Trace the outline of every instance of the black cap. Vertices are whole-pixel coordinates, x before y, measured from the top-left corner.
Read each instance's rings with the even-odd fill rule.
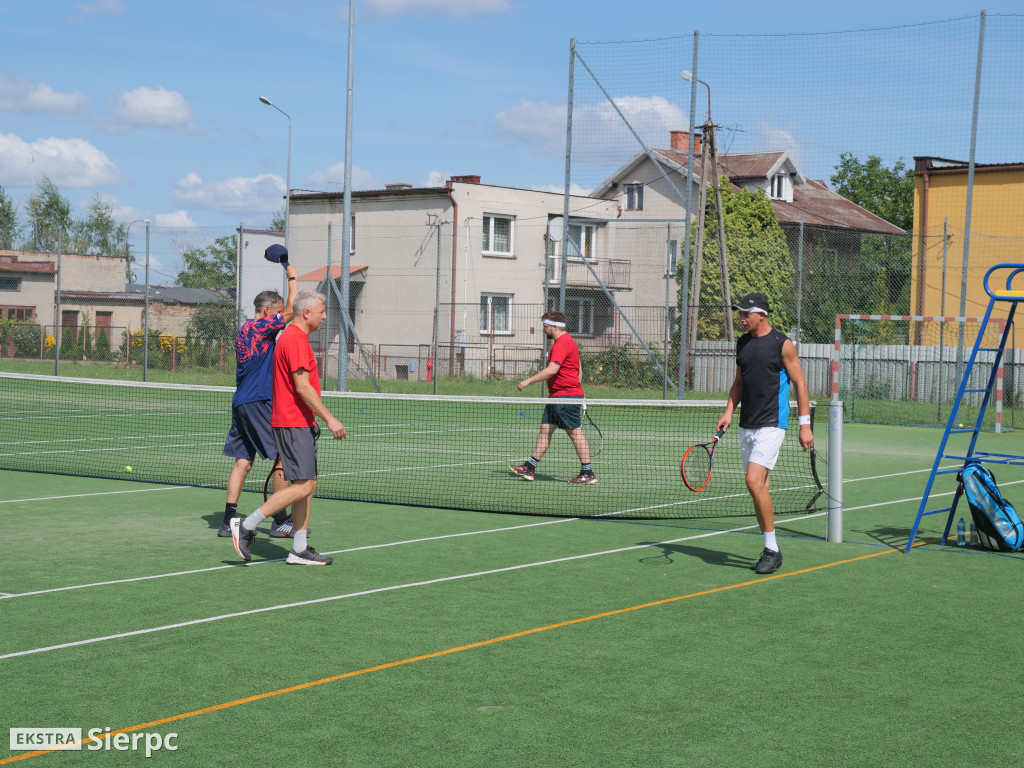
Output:
[[[283,245],[277,244],[273,244],[266,249],[264,256],[266,260],[275,263],[281,263],[287,265],[288,261],[288,251]]]
[[[749,293],[732,306],[734,309],[746,312],[761,312],[767,315],[769,311],[769,305],[768,300],[763,294],[757,293]]]

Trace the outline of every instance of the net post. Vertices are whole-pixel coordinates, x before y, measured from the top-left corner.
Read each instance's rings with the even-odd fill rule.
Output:
[[[828,457],[826,514],[827,528],[826,541],[842,544],[843,538],[843,461],[842,455],[843,437],[843,401],[833,400],[828,403]]]

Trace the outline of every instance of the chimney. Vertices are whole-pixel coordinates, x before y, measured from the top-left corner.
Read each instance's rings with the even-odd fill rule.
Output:
[[[399,191],[403,190],[412,189],[413,185],[410,183],[389,183],[385,185],[386,191]]]
[[[478,175],[461,175],[459,176],[452,176],[450,179],[451,182],[471,184],[481,184],[481,177]]]
[[[671,141],[670,146],[674,151],[685,154],[689,152],[689,131],[681,130],[670,130]],[[701,135],[699,132],[695,132],[694,143],[694,155],[700,155],[702,150]]]

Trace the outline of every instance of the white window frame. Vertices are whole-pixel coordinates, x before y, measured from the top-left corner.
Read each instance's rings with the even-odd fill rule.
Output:
[[[481,247],[481,253],[486,256],[510,258],[514,257],[515,239],[515,216],[488,213],[483,215],[483,221]],[[508,251],[498,251],[493,249],[495,241],[494,225],[496,220],[503,220],[509,223]]]
[[[776,174],[771,178],[770,185],[770,198],[777,200],[786,200],[786,180],[787,174],[781,172]]]
[[[512,335],[511,323],[514,294],[506,293],[482,292],[480,296],[480,306],[481,316],[479,320],[479,334],[483,336],[491,336]],[[505,328],[499,328],[498,313],[496,309],[494,313],[495,327],[492,334],[490,324],[492,315],[491,310],[494,299],[506,299],[506,305]],[[484,305],[485,299],[487,303],[485,309]]]
[[[625,184],[625,192],[626,204],[625,209],[628,211],[643,211],[644,184],[637,182]]]
[[[588,262],[593,263],[597,261],[597,243],[598,229],[595,224],[586,224],[577,222],[569,224],[565,229],[564,242],[568,244],[569,232],[574,228],[580,228],[580,247],[581,255],[569,255],[569,262],[582,262],[585,257]],[[589,235],[589,255],[587,254],[588,246],[588,233]]]
[[[566,305],[567,331],[574,336],[593,336],[594,320],[594,300],[590,298],[570,298],[566,297]],[[572,310],[574,303],[576,310],[575,314]]]

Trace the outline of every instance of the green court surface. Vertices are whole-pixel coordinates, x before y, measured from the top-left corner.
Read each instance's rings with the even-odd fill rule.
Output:
[[[935,429],[846,426],[844,543],[826,543],[823,514],[783,516],[776,521],[785,563],[777,574],[761,578],[748,569],[763,547],[753,517],[639,520],[550,518],[329,500],[314,501],[311,544],[336,559],[323,569],[284,565],[287,543],[267,537],[264,523],[249,566],[241,566],[229,540],[215,537],[224,495],[221,490],[1,471],[5,533],[0,572],[0,695],[7,728],[77,728],[178,736],[149,760],[193,766],[312,765],[420,768],[458,766],[1017,766],[1024,758],[1019,740],[990,735],[993,713],[1015,713],[1020,691],[1022,557],[937,544],[945,516],[926,517],[914,551],[902,553],[941,433]],[[0,765],[136,765],[144,753],[105,748],[41,754],[0,749]],[[1024,434],[982,435],[984,450],[1023,454]],[[1011,501],[1024,485],[1024,471],[995,467],[996,478]],[[240,508],[250,511],[259,498],[248,492]],[[527,484],[513,483],[499,492],[514,494]]]

